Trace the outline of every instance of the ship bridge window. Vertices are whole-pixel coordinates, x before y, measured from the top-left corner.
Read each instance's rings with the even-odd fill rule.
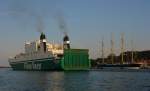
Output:
[[[62,54],[58,54],[57,57],[61,57],[60,58],[64,56]]]
[[[38,44],[38,50],[40,50],[40,46]]]

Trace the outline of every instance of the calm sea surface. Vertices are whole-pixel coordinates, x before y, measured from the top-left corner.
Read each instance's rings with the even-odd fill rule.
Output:
[[[11,69],[1,68],[0,71],[0,91],[150,91],[150,72],[119,72],[101,71],[88,71],[64,72],[42,72],[22,71],[12,71]]]

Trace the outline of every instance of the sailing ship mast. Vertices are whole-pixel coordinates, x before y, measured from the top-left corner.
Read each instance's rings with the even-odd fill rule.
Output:
[[[121,64],[125,63],[124,62],[124,33],[122,33],[121,36]]]
[[[131,63],[134,63],[134,51],[133,44],[133,40],[131,40],[131,49],[132,47],[131,52]]]
[[[105,62],[104,57],[104,38],[102,38],[102,50],[101,48],[102,54],[102,62],[104,65],[104,60]]]
[[[113,37],[113,33],[111,33],[111,42],[110,40],[111,44],[111,59],[113,65],[114,63],[114,42]]]

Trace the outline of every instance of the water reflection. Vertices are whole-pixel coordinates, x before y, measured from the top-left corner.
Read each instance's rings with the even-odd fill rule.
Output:
[[[46,91],[65,91],[64,88],[64,84],[63,86],[64,80],[64,72],[50,72],[49,74],[48,72],[47,78],[48,84],[47,82],[48,86],[47,84],[48,89],[47,87]]]
[[[13,71],[9,69],[0,69],[0,91],[150,91],[150,77],[149,79],[150,73],[148,72],[123,72],[109,72],[91,71],[72,71],[50,72],[44,72],[20,71]]]
[[[48,79],[49,83],[48,84],[48,89],[45,91],[78,91],[79,87],[81,87],[80,89],[83,91],[85,91],[87,89],[88,85],[85,84],[87,80],[89,72],[82,72],[84,71],[80,72],[70,72],[64,71],[66,72],[50,72],[48,75]]]

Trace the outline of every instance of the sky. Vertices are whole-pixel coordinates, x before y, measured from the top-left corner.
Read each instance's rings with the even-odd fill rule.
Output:
[[[31,41],[39,39],[40,34],[38,31],[39,27],[38,26],[39,16],[42,21],[42,25],[41,30],[46,34],[48,42],[55,43],[62,43],[63,34],[61,29],[59,27],[57,16],[62,15],[64,19],[66,25],[66,29],[70,38],[72,48],[80,48],[89,49],[90,58],[96,58],[101,57],[101,42],[104,37],[104,43],[105,57],[110,53],[110,46],[111,34],[113,34],[114,43],[115,45],[114,49],[116,54],[120,54],[120,41],[121,33],[124,33],[125,45],[125,50],[131,50],[131,39],[133,42],[134,50],[150,50],[150,35],[149,37],[150,31],[150,0],[0,0],[0,66],[8,66],[8,58],[17,54],[24,51],[24,41]]]

